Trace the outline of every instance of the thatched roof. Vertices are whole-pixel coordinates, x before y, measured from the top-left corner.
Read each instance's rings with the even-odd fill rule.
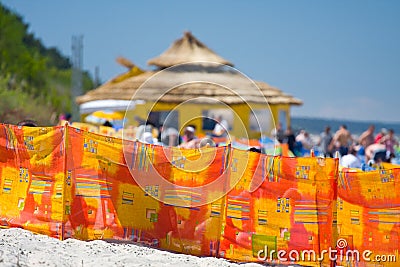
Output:
[[[153,65],[157,66],[161,68],[165,68],[173,66],[178,64],[194,62],[213,62],[233,66],[233,64],[218,55],[201,42],[189,32],[185,32],[183,37],[177,40],[163,53],[157,57],[151,59],[147,62],[149,65]]]
[[[284,93],[280,90],[260,81],[251,81],[225,65],[233,66],[233,64],[220,57],[198,40],[191,33],[186,32],[182,38],[174,42],[170,48],[158,57],[148,61],[148,63],[163,68],[175,66],[164,70],[144,72],[127,59],[117,58],[118,62],[130,69],[127,73],[122,74],[82,96],[77,97],[76,102],[80,104],[91,101],[108,99],[129,100],[135,95],[135,100],[142,100],[156,102],[179,103],[197,98],[195,101],[199,103],[208,103],[219,101],[227,104],[252,103],[265,103],[265,99],[270,104],[279,104],[302,105],[302,101]],[[172,89],[166,94],[166,89]]]
[[[115,77],[108,82],[111,83],[118,83],[131,77],[139,75],[145,72],[141,69],[139,67],[129,60],[123,57],[117,57],[116,60],[119,64],[127,68],[129,70],[128,71]]]
[[[90,101],[106,99],[113,99],[130,100],[134,94],[136,100],[152,101],[172,103],[178,103],[199,98],[193,102],[204,103],[212,103],[216,101],[220,101],[227,104],[252,103],[259,103],[264,104],[266,99],[269,104],[282,104],[301,105],[302,101],[284,93],[280,90],[271,86],[264,82],[256,81],[252,82],[245,78],[237,72],[230,71],[225,69],[192,65],[192,69],[190,65],[179,69],[169,69],[161,71],[150,71],[127,79],[118,83],[108,82],[84,95],[77,98],[77,103],[80,104]],[[165,92],[169,89],[171,89],[166,95]]]

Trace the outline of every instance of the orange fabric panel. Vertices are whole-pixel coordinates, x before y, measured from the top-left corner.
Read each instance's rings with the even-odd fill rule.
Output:
[[[315,253],[314,258],[297,258],[292,262],[314,266],[328,266],[333,264],[369,266],[369,262],[362,258],[358,261],[339,258],[332,260],[324,252],[336,248],[336,257],[351,251],[372,251],[371,258],[377,255],[398,256],[400,223],[400,168],[395,165],[384,165],[379,170],[367,172],[344,168],[339,170],[337,159],[299,158],[265,155],[233,148],[229,146],[188,150],[177,148],[168,148],[91,133],[68,126],[31,128],[0,124],[0,227],[20,227],[61,239],[74,238],[85,240],[102,239],[120,239],[133,241],[168,250],[202,256],[215,256],[238,261],[272,261],[276,263],[285,261],[277,257],[277,251],[281,250],[283,258],[295,257],[306,251]],[[395,262],[380,262],[381,266],[396,266]],[[276,253],[265,255],[265,248]]]

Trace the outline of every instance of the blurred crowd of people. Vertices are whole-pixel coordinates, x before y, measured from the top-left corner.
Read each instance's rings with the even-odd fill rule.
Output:
[[[175,128],[169,125],[160,124],[157,128],[152,122],[143,120],[137,117],[135,118],[139,126],[133,128],[135,139],[147,143],[168,146],[179,147],[188,149],[192,148],[211,147],[215,147],[216,145],[213,139],[218,138],[224,138],[228,137],[228,132],[229,126],[227,121],[221,116],[214,119],[214,128],[208,135],[198,138],[196,131],[196,126],[192,124],[185,126],[182,130],[182,134]]]
[[[210,147],[215,147],[216,145],[212,139],[213,134],[204,138],[198,138],[195,125],[188,125],[183,128],[183,132],[181,135],[178,130],[174,127],[162,124],[157,127],[152,123],[148,121],[144,122],[139,120],[139,125],[133,128],[134,135],[134,139],[138,140],[145,143],[154,144],[164,146],[179,147],[189,149],[193,148]]]
[[[375,135],[375,126],[371,125],[359,136],[352,135],[345,124],[340,125],[336,132],[331,132],[331,127],[327,125],[320,134],[311,136],[304,128],[295,133],[289,125],[285,130],[280,122],[272,131],[271,138],[277,142],[286,145],[293,156],[307,156],[312,149],[316,155],[327,157],[333,157],[338,155],[340,159],[340,164],[344,167],[358,168],[365,164],[369,166],[376,163],[385,162],[391,162],[396,156],[396,149],[399,145],[399,141],[396,137],[393,129],[383,128]],[[178,147],[190,149],[190,148],[211,147],[216,146],[215,140],[219,138],[223,139],[228,137],[229,124],[220,115],[215,121],[215,128],[204,138],[197,138],[196,125],[188,125],[182,129],[182,135],[176,128],[162,124],[157,127],[149,121],[145,121],[137,117],[137,126],[131,128],[131,134],[130,139],[138,140],[145,143],[155,144],[165,146]],[[71,124],[71,114],[65,113],[60,115],[59,120],[59,125]],[[25,120],[18,123],[19,126],[37,126],[37,122],[30,120]],[[106,121],[102,126],[113,127],[112,122]],[[262,151],[261,146],[257,151]]]
[[[325,157],[334,157],[338,152],[340,159],[341,166],[359,168],[365,163],[370,165],[376,163],[385,162],[389,162],[396,157],[395,147],[399,146],[399,142],[395,135],[394,129],[382,128],[375,136],[375,126],[371,125],[358,137],[352,135],[345,124],[341,125],[338,130],[332,134],[330,126],[326,126],[324,130],[318,136],[311,138],[309,133],[303,129],[295,135],[290,127],[283,131],[282,125],[279,123],[272,133],[272,137],[280,143],[286,143],[294,156],[302,156],[313,148],[316,152]]]

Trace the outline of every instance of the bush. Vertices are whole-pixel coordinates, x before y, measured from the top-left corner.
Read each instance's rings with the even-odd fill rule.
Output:
[[[57,114],[48,101],[42,98],[34,98],[30,95],[22,90],[21,88],[17,88],[13,90],[8,89],[8,79],[0,76],[0,122],[6,123],[15,124],[22,120],[29,119],[37,121],[39,125],[47,126],[50,125],[54,125],[57,121]]]

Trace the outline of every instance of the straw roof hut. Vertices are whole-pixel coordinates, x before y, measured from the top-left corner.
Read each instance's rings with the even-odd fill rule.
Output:
[[[91,101],[109,99],[130,100],[134,94],[136,99],[144,100],[147,104],[141,110],[137,108],[135,115],[139,114],[143,117],[147,117],[145,113],[150,111],[167,111],[173,109],[185,101],[190,101],[192,106],[182,107],[179,113],[179,123],[182,127],[188,120],[187,113],[203,116],[205,109],[211,110],[224,108],[218,102],[225,104],[232,108],[244,122],[245,126],[249,128],[249,117],[252,109],[271,109],[273,119],[269,120],[271,129],[274,121],[280,121],[285,125],[290,124],[290,106],[303,104],[301,100],[287,94],[278,89],[260,81],[251,81],[230,67],[232,63],[218,55],[201,42],[189,32],[185,32],[183,37],[175,42],[162,54],[148,61],[149,65],[157,66],[155,71],[143,71],[137,68],[134,64],[120,58],[119,62],[128,67],[129,71],[107,82],[96,89],[89,92],[82,96],[77,97],[76,102],[80,104]],[[199,130],[203,129],[201,121],[194,121]],[[240,135],[244,131],[237,131],[233,130],[233,134]],[[249,104],[254,105],[249,108]]]

